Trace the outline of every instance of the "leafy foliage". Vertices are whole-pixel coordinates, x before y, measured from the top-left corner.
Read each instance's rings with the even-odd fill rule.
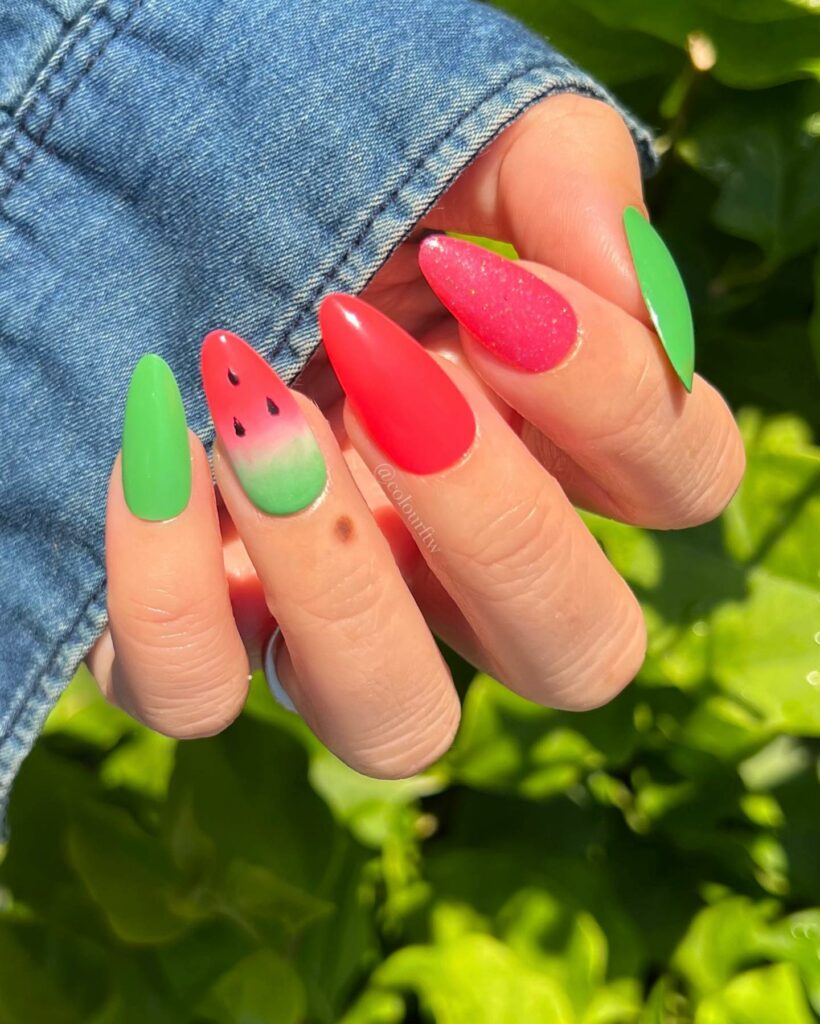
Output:
[[[747,479],[721,522],[682,534],[654,534],[589,517],[592,530],[641,599],[652,633],[649,656],[637,682],[610,706],[580,716],[534,707],[480,674],[467,687],[462,730],[452,751],[433,769],[406,783],[379,783],[353,774],[319,745],[298,720],[273,706],[259,679],[241,721],[215,739],[176,745],[104,705],[82,673],[65,694],[17,782],[9,817],[11,839],[0,867],[0,1024],[420,1024],[809,1024],[820,1017],[820,817],[817,812],[820,722],[820,460],[811,440],[818,430],[820,173],[820,25],[814,0],[509,0],[504,4],[609,83],[659,131],[666,162],[648,188],[653,214],[689,280],[699,329],[699,361],[739,412],[750,458]]]

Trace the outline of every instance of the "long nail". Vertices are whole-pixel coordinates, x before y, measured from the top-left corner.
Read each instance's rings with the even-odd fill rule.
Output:
[[[428,237],[421,246],[419,256],[420,267],[429,284],[442,303],[465,328],[487,349],[503,362],[530,372],[543,372],[554,368],[564,360],[575,344],[578,328],[576,316],[568,301],[554,289],[519,264],[469,242],[441,235]]]
[[[201,366],[204,388],[217,433],[237,478],[252,503],[265,513],[277,515],[291,514],[308,506],[323,492],[326,481],[326,465],[320,448],[302,412],[291,393],[269,364],[238,336],[226,331],[215,331],[208,334],[202,345]]]
[[[644,300],[660,340],[675,371],[688,391],[692,389],[694,370],[695,347],[692,314],[684,282],[672,256],[660,235],[636,207],[627,207],[623,213],[624,226],[631,254]]]
[[[472,444],[475,434],[475,421],[468,403],[451,379],[420,344],[390,319],[360,299],[335,293],[323,300],[320,309],[320,325],[327,353],[354,411],[374,441],[397,466],[417,474],[429,474],[450,466],[460,459]]]
[[[190,448],[184,408],[177,383],[168,364],[159,355],[147,354],[140,359],[132,374],[126,401],[122,441],[122,483],[127,506],[134,515],[147,521],[160,521],[174,518],[186,508],[190,499],[192,477]]]

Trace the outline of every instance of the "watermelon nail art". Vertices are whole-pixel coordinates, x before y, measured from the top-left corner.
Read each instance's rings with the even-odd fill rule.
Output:
[[[256,507],[269,514],[284,515],[300,511],[312,503],[323,492],[326,481],[326,467],[321,450],[303,414],[291,393],[269,364],[238,336],[226,331],[213,331],[204,339],[201,355],[201,370],[206,396],[220,441],[245,492]]]

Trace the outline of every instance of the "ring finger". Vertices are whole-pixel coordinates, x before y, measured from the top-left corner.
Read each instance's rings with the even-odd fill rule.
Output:
[[[732,414],[720,394],[703,379],[695,376],[691,394],[686,395],[655,333],[624,310],[572,279],[540,264],[509,261],[471,243],[444,237],[428,238],[421,247],[420,265],[434,291],[462,325],[461,340],[470,362],[488,385],[525,419],[522,435],[547,464],[553,452],[543,444],[545,438],[572,460],[562,482],[572,498],[589,509],[629,522],[656,528],[682,528],[710,520],[722,511],[737,487],[744,468],[743,445]]]
[[[325,345],[349,400],[344,418],[350,439],[412,531],[422,555],[460,609],[491,658],[493,671],[510,687],[530,699],[566,708],[588,708],[609,700],[632,679],[644,657],[645,631],[639,605],[575,512],[556,480],[548,474],[511,430],[483,392],[468,376],[434,359],[399,327],[358,299],[333,295],[322,304],[320,319]]]

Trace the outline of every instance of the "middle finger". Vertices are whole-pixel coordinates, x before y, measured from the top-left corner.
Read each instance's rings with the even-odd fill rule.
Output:
[[[588,708],[609,700],[633,678],[645,654],[645,630],[639,605],[575,512],[556,480],[538,463],[476,384],[460,373],[435,359],[394,323],[359,299],[338,295],[325,300],[319,313],[325,345],[348,398],[346,425],[350,439],[409,526],[424,558],[460,609],[492,659],[494,672],[509,686],[529,699],[565,708]]]

